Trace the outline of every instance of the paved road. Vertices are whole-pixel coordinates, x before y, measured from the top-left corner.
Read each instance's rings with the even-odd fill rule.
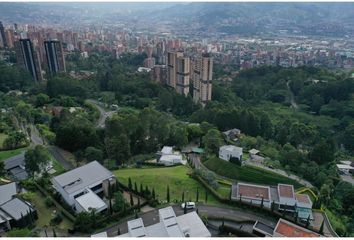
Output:
[[[48,146],[48,149],[49,151],[58,162],[62,165],[65,170],[69,170],[74,168],[73,164],[71,162],[67,161],[65,157],[62,155],[60,151],[62,150],[56,146]]]
[[[44,145],[44,142],[37,128],[32,124],[30,125],[29,126],[31,130],[30,134],[31,134],[30,136],[31,140],[34,145]]]
[[[104,128],[105,126],[105,122],[107,118],[113,115],[116,111],[107,111],[103,108],[101,107],[99,102],[91,99],[89,99],[86,101],[96,106],[100,113],[100,115],[96,125],[96,127],[100,128]]]
[[[300,177],[293,174],[289,174],[284,171],[280,169],[271,169],[267,167],[262,164],[250,161],[251,160],[248,160],[244,163],[247,165],[249,165],[261,168],[268,171],[273,172],[278,174],[289,178],[294,180],[307,187],[312,188],[314,187],[311,183],[301,178]]]
[[[275,227],[276,223],[276,220],[269,218],[269,219],[255,213],[232,209],[218,207],[209,205],[199,204],[197,206],[199,215],[202,215],[218,217],[223,217],[231,219],[238,221],[243,221],[247,220],[256,221],[258,220],[262,222],[271,226]],[[156,209],[139,215],[143,220],[145,226],[149,226],[158,223],[159,221],[158,209]],[[131,220],[135,217],[131,217],[124,220],[126,221],[122,223],[109,228],[106,230],[109,237],[117,236],[118,228],[119,228],[121,235],[128,232],[126,220]],[[174,210],[177,216],[183,215],[183,209],[178,205],[173,205]]]

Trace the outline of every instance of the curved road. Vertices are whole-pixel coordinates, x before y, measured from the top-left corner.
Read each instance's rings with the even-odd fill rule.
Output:
[[[100,128],[104,128],[105,126],[105,122],[107,118],[113,115],[116,111],[107,111],[102,107],[101,107],[99,102],[95,100],[90,99],[86,100],[86,101],[96,106],[100,113],[100,115],[96,125],[96,127]]]

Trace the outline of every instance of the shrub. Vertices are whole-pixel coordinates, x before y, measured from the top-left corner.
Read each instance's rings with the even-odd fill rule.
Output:
[[[46,197],[45,201],[45,205],[48,207],[52,207],[54,204],[51,198],[50,197]]]
[[[63,219],[62,215],[59,213],[57,213],[50,221],[50,225],[53,226],[57,225],[61,223]]]

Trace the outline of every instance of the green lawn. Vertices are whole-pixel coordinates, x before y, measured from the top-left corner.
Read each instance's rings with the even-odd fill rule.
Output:
[[[2,161],[6,159],[19,154],[27,148],[25,147],[26,148],[21,148],[13,150],[4,151],[0,151],[0,161]]]
[[[8,135],[4,134],[5,133],[0,133],[0,150],[3,146],[3,144]]]
[[[37,191],[32,193],[34,194],[30,194],[30,202],[33,203],[37,211],[38,215],[38,219],[36,222],[36,227],[37,227],[41,228],[46,226],[50,226],[50,221],[54,214],[55,213],[53,212],[58,210],[54,207],[50,207],[48,208],[45,203],[45,198],[40,192]],[[70,228],[72,228],[72,224],[64,215],[63,217],[63,221],[57,226],[57,229],[66,230]]]
[[[134,182],[137,182],[138,189],[140,189],[140,183],[142,183],[144,187],[147,185],[151,191],[152,187],[155,189],[156,195],[160,200],[166,200],[167,190],[168,185],[170,189],[170,200],[172,201],[176,200],[181,201],[183,190],[185,193],[185,199],[196,201],[196,193],[197,187],[199,190],[199,201],[204,201],[205,197],[205,191],[203,186],[198,182],[186,174],[191,170],[185,166],[176,166],[174,167],[146,168],[142,168],[122,169],[114,171],[114,173],[118,180],[122,182],[123,184],[128,185],[128,179],[130,176],[134,187]],[[208,204],[218,204],[218,201],[210,194],[208,194]]]
[[[202,163],[208,168],[213,171],[219,175],[223,176],[240,181],[262,184],[276,185],[279,183],[289,184],[293,184],[297,188],[301,186],[299,183],[294,180],[288,178],[278,174],[259,168],[251,166],[237,166],[237,165],[220,159],[216,157],[211,157],[207,159]]]

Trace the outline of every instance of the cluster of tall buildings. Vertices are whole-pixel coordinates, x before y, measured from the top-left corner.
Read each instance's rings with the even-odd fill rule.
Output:
[[[40,55],[33,45],[32,41],[29,39],[21,39],[15,42],[15,48],[17,60],[18,65],[29,71],[29,72],[37,83],[43,80],[42,65],[43,61],[41,61]],[[47,66],[48,73],[52,75],[61,72],[66,72],[65,59],[61,42],[57,40],[48,40],[44,41],[45,55],[45,62]]]
[[[205,104],[211,100],[212,90],[213,66],[213,59],[207,54],[203,54],[200,56],[188,57],[183,51],[169,51],[167,54],[167,65],[154,65],[152,73],[152,77],[154,81],[168,85],[178,93],[186,96],[190,94],[195,102],[199,102]]]

